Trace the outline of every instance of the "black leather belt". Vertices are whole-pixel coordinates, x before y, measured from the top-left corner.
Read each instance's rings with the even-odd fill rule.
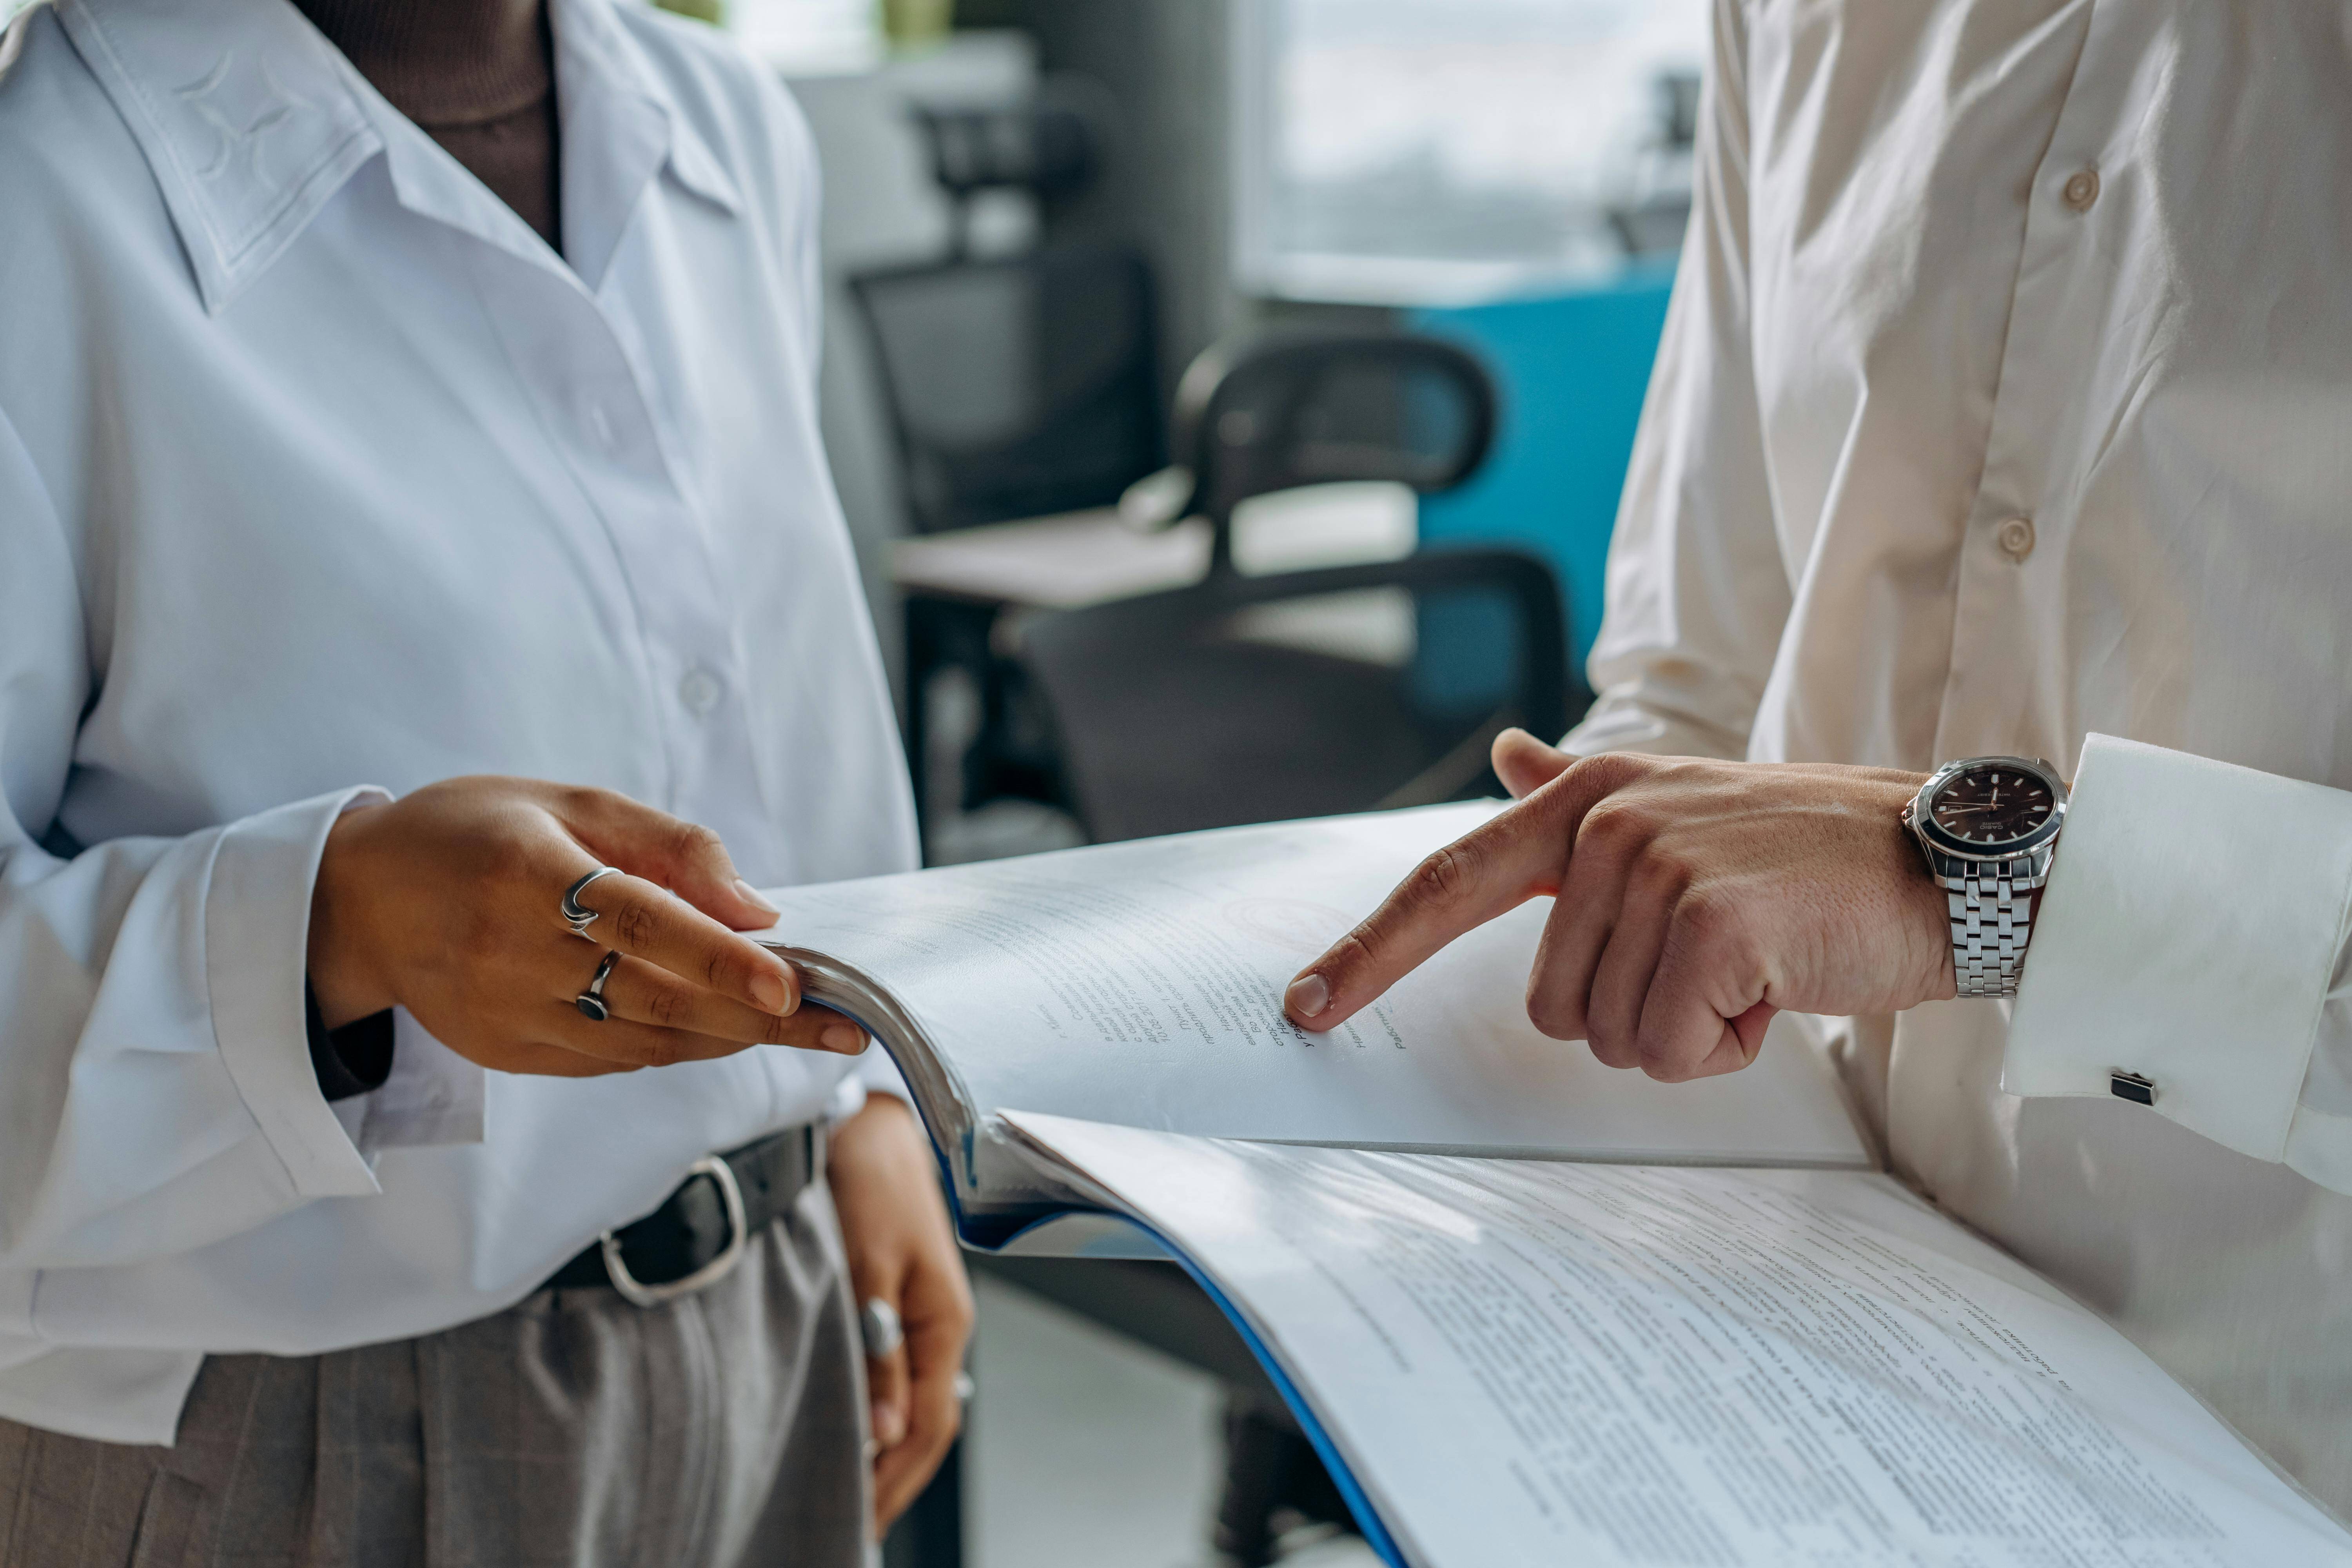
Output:
[[[658,1208],[625,1226],[604,1234],[544,1281],[543,1289],[612,1288],[638,1306],[653,1306],[707,1287],[733,1271],[752,1236],[790,1208],[804,1190],[824,1173],[827,1128],[821,1121],[775,1133],[735,1150],[701,1159]]]

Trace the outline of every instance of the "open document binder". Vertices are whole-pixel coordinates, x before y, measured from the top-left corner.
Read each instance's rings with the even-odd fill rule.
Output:
[[[1330,1035],[1298,1032],[1279,1013],[1282,986],[1424,856],[1496,809],[1483,804],[1201,834],[783,892],[772,945],[804,969],[809,995],[857,1017],[892,1054],[938,1149],[959,1231],[969,1247],[1022,1252],[1174,1257],[1241,1329],[1325,1458],[1370,1542],[1392,1564],[1774,1564],[2160,1565],[2352,1563],[2352,1537],[2111,1327],[1879,1173],[1827,1067],[1796,1031],[1778,1027],[1752,1068],[1693,1085],[1663,1086],[1537,1034],[1519,1003],[1544,909],[1532,904],[1464,938]]]

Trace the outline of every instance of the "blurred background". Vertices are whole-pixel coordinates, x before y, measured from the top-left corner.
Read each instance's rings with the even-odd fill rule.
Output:
[[[1495,794],[1485,747],[1505,723],[1556,735],[1581,714],[1605,552],[1686,216],[1706,11],[1697,0],[676,0],[730,32],[787,80],[810,120],[825,175],[825,435],[903,718],[933,865],[1164,832]],[[951,1466],[888,1544],[896,1567],[1370,1563],[1312,1446],[1207,1300],[1170,1264],[981,1260],[972,1422]]]

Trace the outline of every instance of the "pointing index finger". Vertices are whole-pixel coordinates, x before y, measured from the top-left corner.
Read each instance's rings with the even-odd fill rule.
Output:
[[[1339,1026],[1456,938],[1527,900],[1557,890],[1576,826],[1590,805],[1614,784],[1596,758],[1576,765],[1461,838],[1428,856],[1373,912],[1300,973],[1285,992],[1285,1013],[1298,1026],[1321,1032]]]

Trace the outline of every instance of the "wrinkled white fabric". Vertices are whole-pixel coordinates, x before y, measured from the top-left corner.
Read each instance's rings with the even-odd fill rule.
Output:
[[[816,432],[815,171],[804,128],[777,86],[707,29],[598,0],[553,0],[562,134],[563,257],[373,90],[285,0],[68,0],[19,17],[0,51],[0,1415],[100,1439],[166,1442],[203,1351],[308,1352],[438,1330],[508,1305],[598,1231],[650,1209],[697,1156],[856,1103],[861,1078],[840,1059],[778,1049],[594,1082],[483,1076],[401,1016],[393,1082],[364,1100],[327,1105],[306,1057],[301,990],[310,882],[328,826],[347,805],[459,773],[501,772],[608,786],[719,830],[747,878],[771,886],[905,869],[916,860],[910,805],[887,689]]]
[[[2352,1503],[2352,1021],[2343,925],[2352,853],[2352,10],[2336,4],[2212,5],[2186,0],[2012,0],[1719,4],[1700,137],[1697,203],[1623,500],[1591,673],[1601,698],[1570,747],[1927,768],[1976,753],[2039,754],[2084,773],[2010,1030],[2002,1004],[1960,1001],[1835,1025],[1834,1047],[1896,1170],[2104,1312],[2340,1512]],[[2110,1068],[2157,1079],[2153,1110],[2106,1095]]]

